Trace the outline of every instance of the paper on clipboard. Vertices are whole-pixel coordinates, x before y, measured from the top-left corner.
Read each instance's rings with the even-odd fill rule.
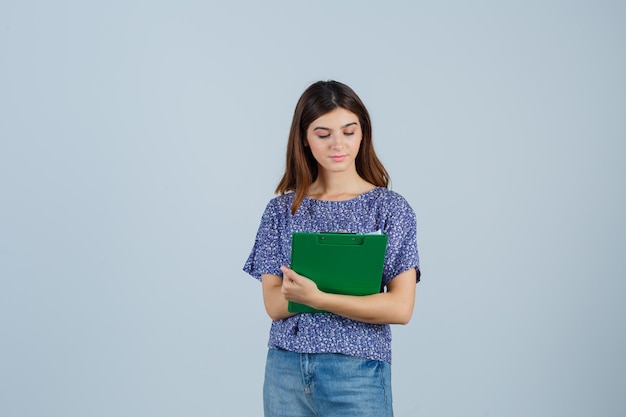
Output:
[[[333,233],[304,233],[298,232],[292,234],[291,269],[300,274],[316,282],[319,289],[325,292],[340,294],[359,295],[367,295],[381,292],[382,275],[387,243],[387,236],[379,232],[367,234]],[[295,313],[304,312],[323,312],[305,305],[289,301],[288,310]]]

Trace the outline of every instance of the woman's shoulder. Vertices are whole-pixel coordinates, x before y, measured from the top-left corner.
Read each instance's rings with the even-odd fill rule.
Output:
[[[289,193],[279,195],[274,197],[270,199],[266,206],[265,212],[273,212],[276,214],[284,212],[290,210],[293,203],[294,197],[294,192],[287,192]]]
[[[379,187],[378,197],[385,212],[390,215],[399,215],[397,214],[414,216],[414,210],[406,198],[398,192],[383,187]]]
[[[291,205],[293,202],[295,194],[294,192],[287,192],[287,193],[276,196],[271,199],[270,202],[271,203],[275,205]]]
[[[377,187],[379,199],[380,198],[391,204],[406,205],[410,205],[405,197],[401,194],[388,188],[384,187]]]

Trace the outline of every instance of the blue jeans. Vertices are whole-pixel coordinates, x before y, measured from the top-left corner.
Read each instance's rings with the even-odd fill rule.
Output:
[[[283,350],[269,349],[267,358],[263,391],[265,417],[392,417],[391,373],[390,364],[386,362],[356,358],[339,354],[303,354]]]

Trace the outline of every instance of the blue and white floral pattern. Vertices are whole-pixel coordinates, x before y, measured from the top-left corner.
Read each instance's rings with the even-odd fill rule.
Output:
[[[388,242],[383,272],[383,281],[385,285],[397,275],[411,268],[419,269],[419,259],[416,234],[416,219],[413,209],[401,195],[386,188],[378,187],[353,199],[342,201],[324,201],[306,197],[294,215],[290,215],[294,194],[290,193],[273,198],[264,211],[252,250],[244,266],[243,270],[260,281],[262,273],[282,276],[280,265],[290,265],[291,233],[296,232],[335,232],[368,233],[380,231],[388,236]],[[391,331],[389,325],[375,325],[352,320],[330,313],[302,313],[272,323],[268,346],[303,353],[340,353],[362,358],[391,362]]]

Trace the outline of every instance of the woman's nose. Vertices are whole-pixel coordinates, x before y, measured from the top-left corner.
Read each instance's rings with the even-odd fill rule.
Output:
[[[332,149],[340,149],[343,143],[342,144],[342,139],[337,135],[332,135],[330,144]]]

